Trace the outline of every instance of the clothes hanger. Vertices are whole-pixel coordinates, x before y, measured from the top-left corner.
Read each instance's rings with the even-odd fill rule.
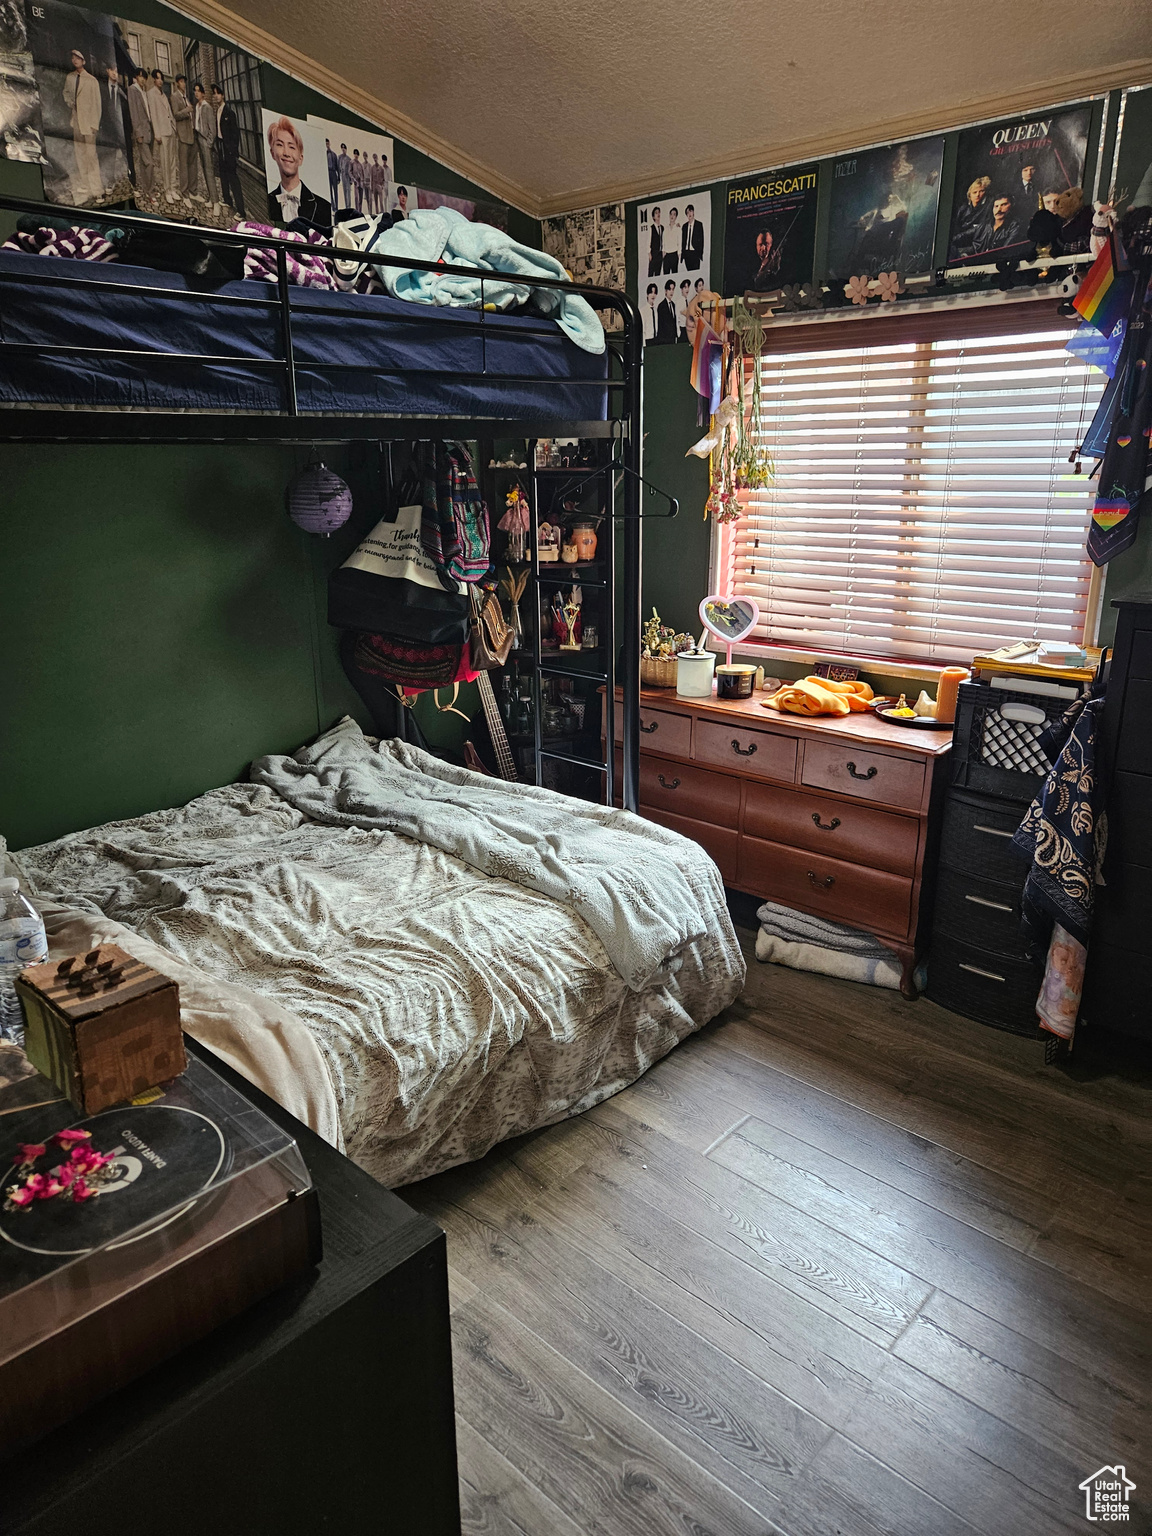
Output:
[[[562,503],[564,497],[572,494],[573,487],[587,487],[602,475],[618,472],[634,479],[651,494],[656,495],[668,503],[669,510],[664,512],[638,513],[638,520],[653,519],[670,519],[678,516],[679,506],[678,500],[650,482],[629,466],[619,461],[613,461],[602,466],[591,474],[577,477],[561,485],[553,494],[549,508],[549,521],[556,511],[558,503]],[[627,513],[613,511],[602,515],[611,516],[615,521],[632,520]],[[619,481],[612,486],[613,491],[619,488]]]

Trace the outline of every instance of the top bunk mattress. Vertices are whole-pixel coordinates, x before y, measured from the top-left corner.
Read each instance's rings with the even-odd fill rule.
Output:
[[[264,282],[239,279],[206,294],[189,288],[182,276],[144,268],[0,251],[0,405],[268,414],[288,410],[283,329],[276,288]],[[604,420],[607,359],[576,348],[550,320],[417,305],[381,295],[361,295],[292,287],[290,305],[298,406],[301,413],[484,417],[526,420]],[[115,349],[116,356],[94,351],[65,352],[62,348]]]

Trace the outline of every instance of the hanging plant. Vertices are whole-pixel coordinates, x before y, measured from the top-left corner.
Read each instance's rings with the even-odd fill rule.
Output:
[[[750,393],[749,411],[741,410],[736,421],[736,440],[732,468],[737,489],[765,489],[774,480],[774,468],[770,454],[763,446],[762,393],[761,362],[765,339],[763,320],[737,299],[733,307],[733,367],[735,375],[735,393],[741,401]],[[751,376],[750,392],[746,388],[745,379],[749,372]]]

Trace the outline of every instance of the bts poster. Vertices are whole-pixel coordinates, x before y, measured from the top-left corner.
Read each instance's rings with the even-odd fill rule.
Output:
[[[695,327],[686,310],[692,299],[709,287],[711,259],[711,195],[707,188],[697,192],[681,194],[637,206],[638,260],[637,270],[638,286],[637,301],[642,315],[644,342],[652,344],[691,343]]]
[[[759,177],[730,182],[726,189],[724,297],[772,292],[787,284],[803,283],[812,279],[816,223],[818,168],[814,165],[778,170]]]

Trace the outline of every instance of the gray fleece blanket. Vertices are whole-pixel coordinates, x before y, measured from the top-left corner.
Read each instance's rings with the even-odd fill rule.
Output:
[[[602,944],[614,968],[629,988],[640,991],[674,972],[685,947],[705,937],[700,905],[677,861],[680,837],[626,812],[559,797],[533,786],[505,784],[445,763],[404,742],[384,740],[375,748],[348,717],[310,746],[290,756],[268,756],[254,761],[249,778],[270,788],[313,822],[401,834],[442,850],[490,876],[513,882],[564,904],[588,924]],[[621,859],[621,829],[628,831],[627,860]]]

